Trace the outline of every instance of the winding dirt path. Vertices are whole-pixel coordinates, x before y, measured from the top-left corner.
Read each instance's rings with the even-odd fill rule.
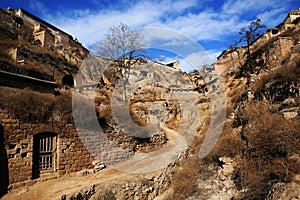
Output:
[[[105,169],[105,170],[98,172],[98,173],[85,176],[80,176],[75,173],[69,174],[71,175],[66,175],[60,178],[34,184],[35,185],[23,188],[13,190],[6,195],[1,199],[5,200],[10,200],[15,199],[13,200],[46,199],[59,199],[63,194],[67,194],[78,191],[83,188],[91,186],[100,182],[109,182],[114,180],[112,179],[121,178],[127,175],[126,174],[118,171]]]
[[[143,177],[156,176],[160,174],[165,168],[188,148],[190,140],[194,135],[190,135],[190,132],[197,132],[200,118],[195,107],[190,105],[195,105],[193,95],[188,95],[184,94],[184,99],[188,101],[183,104],[182,108],[184,111],[181,123],[182,128],[177,132],[168,128],[164,128],[166,136],[170,141],[160,149],[149,153],[137,153],[131,158],[117,165],[112,166],[97,173],[84,176],[81,176],[75,173],[63,176],[57,179],[47,181],[35,184],[32,186],[21,188],[10,192],[1,199],[5,200],[13,200],[41,199],[50,200],[54,199],[56,200],[60,199],[62,195],[73,193],[97,184],[112,185],[115,183],[123,183],[125,184],[133,180],[137,181],[142,179]]]

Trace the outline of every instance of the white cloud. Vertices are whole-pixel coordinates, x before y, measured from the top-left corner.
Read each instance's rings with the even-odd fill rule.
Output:
[[[245,16],[250,12],[261,12],[267,9],[272,9],[281,5],[285,2],[284,1],[278,0],[253,0],[249,1],[241,0],[228,0],[223,4],[222,8],[224,13],[230,14],[234,14],[245,15]]]
[[[148,1],[142,1],[134,6],[124,11],[114,10],[101,10],[98,12],[87,10],[76,10],[71,13],[66,13],[58,15],[58,17],[49,20],[51,21],[62,29],[78,38],[84,45],[89,46],[102,39],[109,28],[110,27],[121,22],[125,23],[134,28],[149,27],[159,27],[172,29],[178,31],[183,34],[196,40],[222,40],[227,35],[238,32],[239,28],[248,24],[248,21],[243,21],[236,16],[233,17],[230,15],[222,13],[215,13],[213,9],[209,9],[196,13],[183,13],[186,9],[191,8],[196,5],[192,1],[181,8],[181,0],[174,3],[168,1],[164,1],[161,3],[155,3]],[[157,34],[161,39],[166,38],[170,38],[170,35]]]
[[[113,25],[119,24],[121,22],[125,23],[132,27],[138,28],[143,27],[150,24],[154,24],[161,21],[161,17],[168,14],[170,16],[174,17],[174,13],[179,14],[188,8],[196,5],[196,1],[189,1],[183,5],[181,1],[173,1],[166,0],[159,3],[150,1],[141,1],[132,7],[130,7],[124,11],[121,11],[116,9],[100,10],[97,12],[89,10],[77,10],[61,13],[54,17],[49,19],[53,23],[60,27],[61,29],[65,30],[73,35],[78,38],[81,42],[87,46],[91,45],[103,38],[109,27]]]
[[[41,14],[41,15],[46,16],[47,16],[49,12],[46,6],[42,2],[38,1],[29,1],[29,6],[31,9],[39,11]]]
[[[237,29],[240,25],[238,18],[232,17],[234,18],[225,17],[227,18],[222,18],[216,13],[211,10],[207,10],[196,14],[191,14],[186,16],[182,16],[172,20],[170,20],[160,26],[165,26],[176,30],[196,40],[221,40],[224,35],[228,35],[232,33],[237,31]]]
[[[203,66],[207,65],[211,65],[215,60],[220,53],[219,51],[210,50],[208,51],[204,51],[194,52],[190,54],[183,57],[178,56],[170,57],[162,57],[164,58],[162,62],[166,63],[171,61],[178,60],[179,62],[179,66],[182,71],[190,72],[194,70],[198,70],[202,68]]]
[[[196,0],[192,0],[188,1],[175,1],[174,3],[168,2],[171,3],[170,6],[170,11],[172,12],[176,11],[174,12],[181,12],[186,9],[190,8],[197,5],[198,4]]]
[[[277,26],[280,22],[282,22],[287,15],[287,13],[283,11],[287,10],[283,7],[279,8],[266,11],[258,15],[258,19],[259,18],[261,19],[263,23],[268,24],[268,27],[273,27]],[[278,20],[273,20],[276,19]]]
[[[177,0],[173,1],[169,0],[157,1],[146,0],[136,1],[134,3],[124,0],[122,4],[117,4],[106,8],[94,9],[70,10],[64,10],[59,12],[54,16],[50,17],[46,15],[49,21],[79,39],[85,46],[89,47],[103,39],[109,28],[122,22],[127,24],[132,28],[156,27],[156,31],[145,34],[145,41],[151,41],[153,45],[159,46],[163,49],[172,49],[175,53],[180,50],[185,53],[178,55],[185,57],[189,55],[191,59],[194,52],[199,52],[197,48],[189,43],[191,40],[196,41],[215,41],[222,42],[228,40],[232,35],[237,34],[241,27],[246,26],[257,17],[262,18],[262,23],[264,23],[269,27],[273,27],[280,23],[286,15],[288,10],[286,1],[278,0],[253,0],[249,1],[241,0],[226,0],[220,8],[213,7],[211,0],[198,1],[194,0],[186,1]],[[209,55],[211,55],[213,61],[220,52],[220,48],[209,50]],[[295,0],[287,0],[289,6],[295,2]],[[39,6],[43,7],[43,3]],[[127,7],[120,7],[124,5]],[[166,31],[168,29],[173,31]]]

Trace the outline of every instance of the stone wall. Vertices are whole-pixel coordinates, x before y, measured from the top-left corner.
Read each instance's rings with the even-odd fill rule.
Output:
[[[12,118],[7,110],[0,110],[0,117],[1,127],[3,127],[3,136],[4,138],[2,146],[5,147],[0,149],[0,155],[7,155],[7,166],[0,166],[1,170],[6,168],[8,169],[9,185],[9,189],[21,187],[27,185],[31,185],[38,181],[57,177],[61,175],[81,170],[85,168],[93,168],[92,161],[95,160],[82,143],[73,125],[71,124],[28,124],[20,123],[19,120]],[[52,172],[45,173],[40,170],[39,179],[35,179],[33,172],[33,163],[34,147],[33,138],[40,133],[50,133],[56,136],[56,152],[55,166]],[[1,162],[1,165],[5,165],[5,162]]]

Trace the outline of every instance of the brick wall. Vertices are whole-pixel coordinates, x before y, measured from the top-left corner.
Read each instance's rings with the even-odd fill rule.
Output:
[[[93,167],[91,163],[95,158],[90,154],[83,144],[72,124],[23,124],[19,122],[19,120],[12,118],[7,110],[0,110],[0,118],[1,126],[3,129],[4,140],[0,146],[5,147],[0,149],[2,157],[6,154],[8,166],[0,166],[1,170],[8,167],[9,188],[17,188],[26,185],[31,185],[40,180],[55,178],[61,175],[81,170],[81,169]],[[53,133],[56,137],[56,169],[51,172],[44,173],[41,171],[39,180],[33,177],[33,161],[34,149],[33,138],[40,133]],[[5,162],[1,162],[0,165],[5,165]]]

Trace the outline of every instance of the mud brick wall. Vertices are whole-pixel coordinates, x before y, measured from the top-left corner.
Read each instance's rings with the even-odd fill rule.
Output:
[[[85,147],[72,124],[23,124],[19,122],[19,120],[12,118],[7,110],[0,110],[0,121],[3,131],[3,140],[0,146],[5,147],[0,149],[0,155],[6,155],[7,162],[1,162],[0,165],[8,165],[6,166],[0,166],[1,170],[7,168],[8,170],[9,188],[15,188],[33,184],[39,180],[33,177],[33,162],[34,146],[33,148],[34,137],[40,133],[53,133],[56,137],[56,158],[57,156],[56,168],[50,176],[55,177],[73,172],[79,171],[86,168],[93,168],[92,161],[96,159],[91,155]],[[42,173],[40,177],[43,178]]]

